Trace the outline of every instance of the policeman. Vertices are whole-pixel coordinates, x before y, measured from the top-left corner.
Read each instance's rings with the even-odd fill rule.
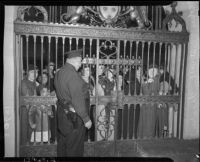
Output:
[[[57,154],[58,157],[75,156],[83,156],[84,148],[84,141],[86,128],[90,129],[92,125],[88,112],[89,112],[89,104],[87,104],[86,100],[89,96],[89,90],[85,88],[85,83],[84,81],[77,71],[81,66],[82,54],[82,50],[74,50],[67,53],[67,57],[66,64],[56,73],[55,77],[54,82],[56,93],[58,99],[57,106],[57,110],[58,126],[57,131],[58,135]]]

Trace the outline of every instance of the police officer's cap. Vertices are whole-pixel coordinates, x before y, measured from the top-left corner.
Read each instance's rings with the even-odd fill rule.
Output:
[[[81,49],[77,49],[79,50],[72,50],[65,53],[65,54],[68,59],[76,57],[82,57],[83,50]]]

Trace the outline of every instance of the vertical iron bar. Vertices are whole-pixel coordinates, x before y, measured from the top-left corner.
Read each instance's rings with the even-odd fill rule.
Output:
[[[162,42],[160,42],[159,45],[159,63],[158,68],[160,72],[161,60],[161,52]]]
[[[23,80],[23,69],[24,69],[24,66],[23,66],[23,55],[24,55],[24,51],[23,50],[24,48],[23,48],[23,45],[24,43],[23,43],[24,42],[22,36],[20,35],[20,53],[19,53],[19,57],[20,57],[20,64],[19,65],[20,65],[20,68],[19,69],[20,69],[19,75],[21,75],[21,76],[18,77],[21,78],[21,80]],[[21,74],[22,74],[22,75]]]
[[[100,44],[99,39],[97,39],[97,43],[96,48],[97,52],[96,67],[96,84],[95,97],[96,109],[98,108],[98,103],[99,105],[98,98],[98,94],[97,90],[98,88],[98,84],[97,84],[99,81],[98,75],[99,63],[99,42]],[[96,111],[95,112],[95,141],[97,141],[97,120]],[[83,42],[84,46],[85,48],[85,38]]]
[[[124,64],[125,58],[124,59],[120,52],[119,50],[119,60],[120,58],[122,62],[120,66],[119,66],[122,70],[122,78],[124,78],[125,74]],[[124,82],[125,84],[124,79],[122,79],[122,87],[121,91],[122,89],[124,93],[124,84],[125,86]],[[120,46],[121,48],[121,45]]]
[[[160,73],[161,59],[161,54],[162,42],[160,42],[159,45],[159,62],[158,69],[159,73]],[[159,76],[160,79],[160,74]],[[162,93],[162,95],[163,95],[163,94]]]
[[[172,85],[171,84],[171,78],[170,80],[171,72],[171,61],[172,55],[171,57],[172,53],[172,46],[173,48],[172,44],[169,44],[169,85]],[[168,88],[168,92],[170,92],[170,86]],[[170,93],[168,94],[171,95]]]
[[[126,48],[126,44],[127,40],[124,40],[124,46],[123,49],[124,49],[123,53],[124,51],[123,56],[123,60],[126,60],[125,54]],[[126,65],[124,63],[122,66],[123,71],[125,69],[124,73],[125,71],[126,73]],[[123,81],[123,88],[125,86]],[[130,93],[130,89],[129,87],[129,91]],[[125,77],[125,72],[124,75]],[[130,79],[130,74],[129,77]],[[120,52],[120,51],[119,50],[119,52]],[[130,80],[129,79],[129,81],[130,81]]]
[[[182,136],[181,128],[182,129],[183,129],[183,119],[180,118],[183,118],[183,113],[180,112],[182,112],[184,107],[183,106],[184,101],[183,94],[183,75],[184,71],[183,67],[185,66],[183,66],[184,60],[184,52],[185,54],[184,49],[186,48],[184,48],[185,46],[184,45],[186,44],[182,43],[181,44],[181,57],[179,75],[179,84],[178,89],[179,87],[178,94],[179,96],[180,94],[180,103],[178,104],[177,119],[177,137],[181,138]],[[182,123],[182,124],[178,124],[181,123]]]
[[[36,143],[36,130],[34,128],[33,132],[34,130],[34,146]],[[30,110],[30,109],[29,108],[29,110]],[[32,134],[31,133],[31,135],[32,135]]]
[[[90,48],[90,55],[89,53],[90,57],[91,58],[92,53],[91,55],[92,51],[92,39],[90,39],[90,45],[89,50]],[[90,136],[90,130],[88,130],[88,142],[90,142],[91,141]],[[91,71],[91,64],[89,64],[89,75]],[[91,83],[89,78],[90,74],[88,77],[88,81],[89,85],[89,87]],[[89,117],[90,115],[90,111],[91,107],[89,107]],[[83,68],[83,70],[84,70],[84,69]]]
[[[34,80],[36,86],[36,68],[35,70],[36,64],[36,35],[33,35],[34,41]],[[36,90],[34,90],[34,96],[37,95],[36,92]]]
[[[130,54],[129,58],[130,60],[129,61],[133,60],[132,59],[132,43],[133,43],[130,39]],[[131,80],[131,74],[132,66],[130,62],[129,67],[129,80]],[[131,85],[130,87],[131,82],[129,82],[129,88],[128,86],[129,89],[128,96],[131,96]],[[129,112],[129,108],[130,106],[131,107],[131,103],[129,106],[128,104],[128,110]],[[128,122],[129,124],[129,120],[128,118]],[[130,139],[130,136],[128,133],[129,137]],[[128,128],[129,130],[130,125]],[[133,123],[134,125],[134,120]],[[129,116],[129,113],[128,114]],[[134,133],[134,130],[133,131]],[[132,137],[131,136],[131,138],[132,138]],[[131,108],[130,108],[130,109],[131,109]]]
[[[61,18],[62,10],[62,6],[60,6],[60,10],[59,17],[59,21],[61,24]]]
[[[124,125],[123,127],[124,121],[124,116],[123,118],[124,112],[124,106],[126,105],[122,105],[122,122],[121,129],[122,127],[121,131],[122,135],[121,133],[121,140],[125,139],[124,138],[124,135],[123,137],[124,133]],[[126,55],[125,57],[126,51],[126,44],[127,40],[124,40],[123,44],[124,42],[124,48],[123,48],[124,50],[123,53],[124,51],[123,55],[124,61],[126,59]],[[118,46],[118,50],[120,53],[120,41],[117,42],[119,42]],[[126,65],[124,64],[123,64],[123,69],[127,70],[126,69]],[[130,83],[131,79],[130,81],[130,75],[129,78],[129,85]],[[130,92],[130,89],[129,90]]]
[[[90,42],[89,46],[90,44],[90,49],[89,47],[90,51],[89,57],[92,58],[92,39],[89,39],[89,44]]]
[[[55,114],[57,114],[57,105],[55,104],[54,105],[51,105],[51,108],[53,106],[55,107]],[[57,142],[58,140],[57,139],[58,139],[57,135],[55,135],[55,144],[57,144]],[[55,115],[55,123],[57,125],[57,115]],[[48,133],[51,130],[48,128]],[[48,137],[49,138],[48,141],[50,141],[50,137]],[[48,119],[49,119],[49,116],[48,116]],[[56,131],[56,128],[54,129]],[[50,120],[47,120],[50,121]],[[49,127],[49,126],[48,127]],[[57,126],[56,126],[57,127]]]
[[[51,14],[51,8],[52,7],[48,6],[48,23],[50,23],[50,22],[51,18],[50,20]]]
[[[137,77],[136,72],[137,74],[137,62],[135,66],[134,64],[135,68],[135,75],[134,82],[135,80],[134,91],[134,96],[135,96],[138,94],[136,93],[137,89],[136,82],[137,78],[135,77]],[[138,61],[138,43],[140,42],[136,41],[136,61]]]
[[[20,67],[18,72],[18,68],[21,64],[21,57],[23,57],[22,52],[23,47],[22,44],[23,43],[22,40],[22,36],[20,35],[15,34],[15,51],[16,55],[15,53],[14,58],[16,61],[18,57],[20,57],[19,60],[19,64],[16,64],[16,67],[14,73],[15,73],[14,78],[16,86],[15,89],[18,87],[18,84],[21,91],[21,82],[20,78],[21,80],[20,73],[23,71],[20,71]],[[20,117],[19,120],[14,120],[17,121],[17,124],[16,126],[19,128],[20,128],[20,130],[22,129],[21,124],[20,122],[19,124],[18,121],[24,120],[20,118],[22,117],[20,116]],[[15,94],[15,99],[17,102],[17,104],[18,104],[18,100],[19,101],[17,98],[19,97],[16,95]],[[19,108],[18,105],[15,106],[17,106],[17,110],[18,110],[17,113],[17,115],[19,111],[20,113]],[[20,115],[22,114],[21,113],[19,114]],[[20,105],[21,106],[20,104],[19,107]]]
[[[128,115],[127,118],[127,137],[126,138],[130,137],[129,136],[129,113],[127,114]],[[127,40],[124,40],[124,57],[125,59],[127,44]],[[130,74],[129,76],[129,94],[130,92],[130,85],[131,81]],[[127,111],[129,112],[129,106],[130,105],[126,105],[128,106]],[[131,57],[129,58],[127,54],[127,59],[131,59]],[[124,109],[124,105],[123,103],[123,108],[122,113]],[[122,119],[122,126],[124,124]],[[129,67],[125,65],[125,70],[126,68],[127,67]],[[122,137],[123,135],[123,130],[122,132]],[[118,76],[117,78],[119,78]],[[123,112],[122,115],[123,116]],[[121,118],[123,119],[123,117]],[[123,129],[123,126],[122,127]]]
[[[167,58],[168,50],[167,46],[168,48],[168,43],[165,43],[165,54],[164,67],[164,80],[165,82],[165,78],[167,69],[166,70],[167,63]],[[166,95],[165,88],[165,83],[163,86],[163,91],[164,95]]]
[[[129,96],[131,96],[131,86],[130,85],[131,81],[130,83],[131,79],[131,74],[132,66],[130,63],[129,68],[129,85],[128,90],[129,88],[128,95]],[[134,42],[130,41],[130,58],[129,58],[131,62],[132,58],[132,43]]]
[[[20,91],[21,89],[21,80],[23,80],[23,62],[24,50],[23,52],[24,46],[24,37],[21,35],[16,35],[15,33],[15,50],[16,54],[14,58],[16,61],[19,56],[19,64],[16,64],[16,70],[15,68],[16,75],[14,76],[15,82],[15,86],[16,84],[15,91],[17,87]],[[15,148],[17,157],[18,155],[19,157],[20,139],[20,131],[21,127],[20,122],[20,118],[19,109],[21,108],[20,99],[20,95],[15,95],[15,100],[16,102],[15,107],[16,105],[15,113],[18,114],[15,119],[16,129],[15,135],[16,143]],[[19,45],[17,40],[19,36],[20,38],[20,45]],[[19,47],[21,48],[18,48]]]
[[[133,104],[133,132],[132,139],[135,139],[135,132],[134,134],[135,130],[135,104]],[[134,86],[134,92],[131,96],[136,94],[136,84],[132,85]],[[134,69],[136,73],[136,68],[134,64],[132,65],[133,67],[133,71]],[[135,74],[135,78],[134,80],[136,83],[136,74],[133,73],[134,76]],[[136,54],[137,52],[137,42],[136,44]],[[131,58],[135,59],[137,59],[137,57],[134,58],[134,56]],[[131,82],[131,78],[130,76],[130,80]],[[131,83],[132,82],[128,83],[131,84]],[[130,90],[131,92],[131,89]]]
[[[52,6],[50,6],[50,22],[52,22]]]
[[[75,39],[76,41],[76,50],[78,50],[78,44],[79,38],[76,37]]]
[[[50,120],[48,120],[48,134],[47,132],[48,136],[48,144],[50,144],[50,123],[51,125]],[[55,140],[56,142],[56,137]],[[56,117],[56,116],[55,115],[55,117]]]
[[[155,52],[156,42],[153,42],[153,75],[154,77],[154,73],[155,61]]]
[[[173,106],[172,115],[172,137],[173,139],[175,135],[174,132],[174,123],[175,125],[174,115],[176,107],[175,103]]]
[[[41,82],[43,82],[43,74],[42,76],[43,72],[43,44],[44,46],[43,42],[44,44],[43,40],[44,42],[44,37],[42,35],[40,41],[41,39]]]
[[[183,129],[183,117],[184,113],[183,115],[184,107],[184,83],[183,78],[184,80],[184,71],[186,60],[185,62],[186,57],[185,59],[186,55],[185,57],[186,51],[185,52],[186,48],[186,44],[184,43],[183,42],[182,47],[181,59],[182,61],[182,69],[180,69],[180,74],[181,78],[179,79],[182,80],[178,82],[180,82],[179,92],[180,90],[180,102],[177,113],[177,131],[176,133],[178,134],[176,134],[179,139],[182,138],[182,130],[180,129]]]
[[[150,46],[151,42],[149,40],[148,45],[148,52],[147,65],[147,81],[149,78],[148,74],[149,68],[149,54]]]
[[[26,106],[27,114],[26,112],[27,118],[26,117],[27,121],[26,119],[27,125],[28,125],[29,121],[29,113],[28,113],[30,109],[30,105],[27,104]],[[26,131],[27,135],[26,133],[26,139],[30,139],[29,138],[28,136],[30,132],[30,129],[27,129]],[[30,140],[26,141],[26,145],[29,145],[30,143],[30,141],[28,141]],[[21,118],[23,120],[24,120],[22,115]],[[21,128],[22,131],[24,128]],[[31,135],[32,137],[32,134]],[[28,127],[28,126],[27,126],[27,127]]]
[[[52,20],[54,24],[55,22],[55,6],[52,6],[53,14]]]
[[[85,38],[83,38],[83,58],[85,58],[85,42],[86,42]]]
[[[50,58],[50,50],[51,38],[52,37],[48,36],[48,65],[47,66],[48,70],[47,71],[49,72],[47,73],[50,74],[50,66],[49,68]],[[48,89],[50,89],[50,75],[49,76],[48,74]]]
[[[58,37],[55,37],[56,41],[56,68],[55,66],[56,69],[55,70],[57,71],[57,58],[58,50],[57,52],[58,48]]]
[[[65,56],[65,48],[64,50],[65,44],[65,37],[63,35],[62,40],[62,45],[63,49],[62,54],[63,58],[62,56],[63,62],[63,67],[65,63],[64,54]]]
[[[152,30],[154,30],[154,6],[152,6]]]
[[[136,113],[135,115],[136,111],[136,104],[133,104],[133,134],[132,139],[133,139],[137,138],[135,136],[135,132],[136,131],[135,128],[136,130],[135,125],[136,118],[135,120],[136,116]]]
[[[29,35],[26,35],[26,60],[27,58],[26,63],[26,68],[27,68],[26,73],[27,75],[29,68],[29,49],[28,51],[29,46],[28,48],[29,42]]]
[[[159,29],[161,29],[161,27],[162,21],[161,23],[162,19],[162,6],[159,6]]]
[[[175,56],[176,54],[175,61],[175,65],[174,78],[174,86],[173,93],[175,96],[176,92],[176,75],[177,67],[177,63],[178,49],[178,44],[175,44],[176,51]]]
[[[41,114],[41,144],[43,144],[43,119],[44,121],[43,116],[43,110],[42,109],[38,111],[42,111],[40,112]],[[45,105],[40,105],[43,106]]]
[[[119,54],[119,59],[123,60],[122,61],[122,65],[119,66],[122,68],[122,75],[123,77],[122,78],[124,78],[126,74],[125,72],[124,65],[125,58],[121,55],[120,54],[121,49],[122,50],[120,47]],[[124,105],[123,104],[120,110],[119,108],[117,112],[118,114],[118,118],[117,119],[119,120],[119,111],[123,111],[123,109]],[[124,93],[124,89],[125,85],[124,79],[122,79],[122,87]],[[122,135],[122,130],[120,130],[119,134],[120,140]],[[124,123],[122,121],[124,119],[122,119],[119,121],[117,121],[121,123],[120,124]],[[121,42],[120,40],[118,45],[121,47]]]
[[[114,137],[114,141],[116,141],[118,136],[118,129],[117,131],[118,125],[118,109],[115,109],[115,123],[114,121],[115,126],[114,131],[115,129],[114,134],[115,132]],[[120,50],[120,40],[118,40],[117,43],[117,62],[119,62],[120,56],[119,58]],[[118,63],[116,69],[117,67],[117,78],[119,78],[119,65]],[[119,96],[119,92],[117,90],[117,98]],[[115,153],[116,151],[116,144],[115,146]],[[118,85],[117,86],[118,88]]]
[[[71,51],[72,38],[70,36],[69,39],[69,51]]]
[[[182,75],[183,69],[182,71],[183,67],[183,62],[184,56],[183,58],[184,54],[184,45],[185,44],[181,43],[181,59],[180,64],[179,77],[179,84],[178,88],[179,88],[178,94],[180,95],[183,94],[179,91],[182,91],[182,86],[181,88],[182,82]]]
[[[54,10],[54,6],[52,6],[52,21],[54,24],[54,16],[55,18]]]
[[[185,94],[185,83],[187,63],[187,59],[188,51],[187,53],[188,49],[188,43],[185,44],[184,57],[184,63],[183,67],[185,67],[181,70],[183,70],[183,74],[182,79],[183,77],[182,81],[183,79],[182,88],[182,94],[181,92],[182,96],[181,101],[182,102],[182,106],[180,108],[180,115],[177,116],[180,116],[180,123],[178,123],[179,129],[180,130],[176,132],[180,133],[176,135],[181,139],[183,138],[183,124],[184,114],[184,110],[185,106],[184,108],[185,102],[184,104]]]
[[[145,43],[146,42],[142,41],[142,62],[140,76],[140,84],[142,84],[143,74],[143,68],[144,54],[144,47]],[[140,86],[140,95],[142,95],[142,86]]]
[[[55,6],[55,23],[58,23],[57,14],[57,6]]]
[[[158,6],[155,6],[155,11],[156,9],[155,13],[156,11],[155,16],[156,14],[155,23],[155,30],[159,29],[158,28],[158,13],[159,15],[158,10]]]
[[[56,23],[56,6],[52,6],[54,7],[54,23]]]
[[[127,104],[127,112],[128,110],[127,115],[127,137],[125,138],[129,139],[129,130],[130,129],[129,126],[130,128],[129,124],[130,126],[129,122],[130,118],[129,120],[129,113],[130,109],[129,111],[130,106],[131,105]]]

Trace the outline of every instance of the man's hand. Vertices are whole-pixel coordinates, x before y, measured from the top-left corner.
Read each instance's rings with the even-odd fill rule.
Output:
[[[36,124],[32,124],[31,127],[32,129],[36,129]]]
[[[56,96],[56,92],[54,91],[53,91],[49,94],[52,96]]]
[[[90,129],[92,125],[92,123],[90,119],[89,121],[85,123],[85,127],[88,129]]]

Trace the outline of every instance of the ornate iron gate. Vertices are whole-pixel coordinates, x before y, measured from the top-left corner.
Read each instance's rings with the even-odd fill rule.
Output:
[[[51,60],[55,63],[55,70],[58,70],[64,63],[65,58],[64,53],[72,49],[83,48],[82,74],[86,81],[91,85],[90,114],[94,126],[87,134],[87,141],[91,143],[98,143],[102,140],[105,144],[103,147],[105,152],[105,146],[111,142],[146,138],[144,128],[145,122],[147,115],[144,114],[148,106],[158,114],[153,117],[157,126],[156,133],[151,138],[159,137],[160,138],[182,138],[184,85],[187,54],[187,46],[189,35],[186,30],[185,23],[175,10],[176,4],[172,3],[172,12],[162,22],[159,13],[161,13],[161,8],[156,9],[157,15],[155,20],[148,20],[147,7],[141,7],[131,6],[127,7],[113,6],[108,7],[104,6],[72,7],[68,10],[68,14],[63,14],[60,17],[63,23],[47,23],[51,19],[44,7],[34,6],[19,7],[18,12],[18,18],[15,22],[16,46],[16,61],[18,70],[16,74],[18,79],[23,80],[22,72],[29,69],[29,64],[33,64],[40,67],[40,72],[43,73],[45,64],[49,68]],[[56,111],[56,96],[38,96],[36,93],[32,96],[20,96],[20,112],[22,112],[22,107],[24,104],[28,116],[31,108],[36,107],[44,114],[47,109],[53,105]],[[41,131],[40,143],[36,142],[36,132],[33,131],[34,139],[32,142],[28,141],[21,143],[21,149],[26,148],[37,148],[52,147],[49,132],[48,137],[47,144],[42,140],[44,135]],[[145,92],[145,86],[149,86],[151,82],[147,72],[153,67],[158,69],[159,79],[163,76],[162,85],[160,80],[150,92]],[[38,10],[36,13],[41,16],[43,22],[36,22],[24,21],[31,8]],[[181,27],[181,31],[175,32],[171,32],[170,21],[174,25],[173,21],[178,22]],[[28,153],[27,150],[20,155],[25,156],[37,156],[37,152]],[[113,157],[118,151],[116,145],[112,145],[114,150]],[[85,18],[86,25],[82,24],[81,16]],[[136,27],[130,25],[131,21],[135,21]],[[43,151],[42,157],[50,154]],[[21,82],[16,86],[21,90]],[[87,155],[92,156],[97,154],[88,153]],[[21,115],[20,122],[25,120]],[[105,10],[109,10],[113,11],[109,14]],[[22,125],[19,125],[20,129],[23,129]],[[56,156],[55,151],[51,155]],[[30,120],[26,117],[28,124]],[[102,156],[106,155],[103,151]],[[42,116],[41,121],[44,120]]]

